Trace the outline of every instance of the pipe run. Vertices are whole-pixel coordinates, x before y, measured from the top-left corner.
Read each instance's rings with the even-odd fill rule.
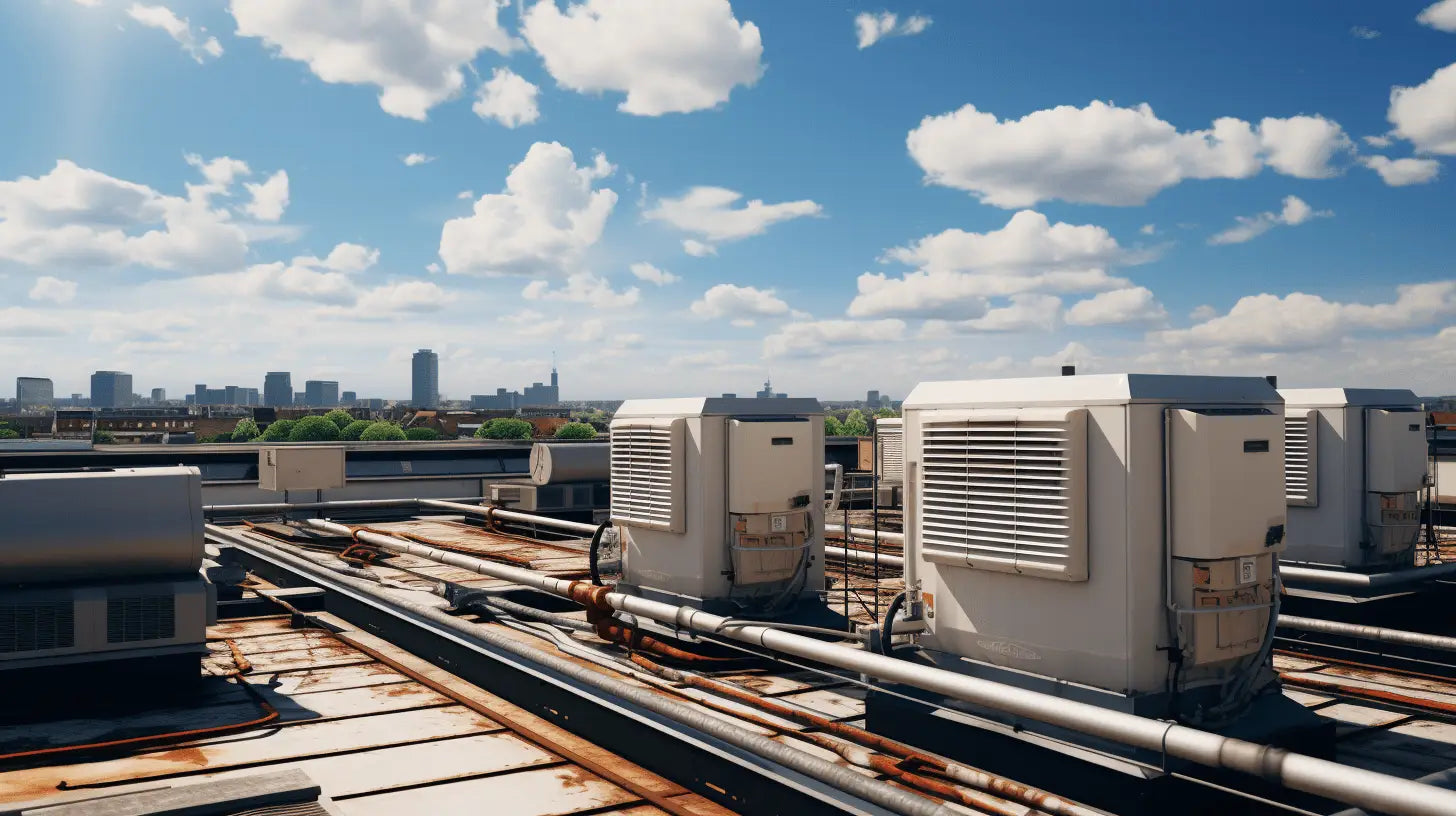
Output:
[[[324,570],[321,566],[272,545],[209,525],[208,530],[241,546],[258,551],[301,572],[344,585],[361,594],[406,611],[467,640],[482,643],[548,669],[575,682],[626,701],[859,798],[903,816],[955,816],[956,812],[947,806],[753,732],[711,714],[674,701],[659,694],[606,675],[484,627],[460,620],[438,609],[417,604],[383,592],[375,584]],[[388,538],[374,533],[359,533],[373,539]],[[344,528],[340,525],[325,523],[327,528]],[[531,572],[507,566],[512,572]]]
[[[867,541],[875,540],[876,533],[874,529],[851,527],[847,529],[850,537]],[[904,546],[904,534],[890,531],[878,531],[878,537],[881,542]],[[829,533],[836,533],[843,535],[846,529],[843,525],[831,524],[825,524],[825,531]]]
[[[1279,565],[1279,571],[1286,584],[1292,586],[1308,584],[1336,586],[1349,588],[1377,590],[1393,589],[1425,581],[1456,577],[1456,562],[1434,566],[1416,567],[1398,571],[1368,574],[1331,569],[1292,566],[1283,564]]]
[[[1282,628],[1336,635],[1388,643],[1413,646],[1435,650],[1456,652],[1456,638],[1436,635],[1317,619],[1280,615],[1278,619],[1278,626]]]
[[[413,509],[417,508],[421,500],[415,498],[399,499],[333,500],[313,502],[289,502],[224,505],[206,505],[202,508],[205,516],[225,514],[230,515],[268,514],[308,510],[332,510]],[[484,497],[463,497],[441,500],[457,502],[474,502],[483,501]]]
[[[875,554],[871,551],[825,546],[826,559],[847,559],[856,563],[871,564],[875,563]],[[904,560],[901,556],[879,553],[878,560],[879,566],[895,569],[902,569],[904,565]]]
[[[1456,793],[1387,775],[1347,766],[1256,743],[1225,737],[1171,722],[1155,720],[822,641],[769,627],[735,622],[707,612],[618,593],[516,567],[488,562],[321,520],[307,520],[309,526],[339,535],[349,535],[392,551],[409,554],[588,603],[600,603],[617,610],[699,633],[712,633],[758,647],[925,690],[937,694],[1213,768],[1222,768],[1254,776],[1279,785],[1394,816],[1448,816],[1456,811]]]
[[[553,518],[494,507],[466,504],[446,500],[418,499],[418,506],[424,508],[446,510],[502,520],[533,524],[544,527],[575,533],[583,537],[593,536],[599,525]]]

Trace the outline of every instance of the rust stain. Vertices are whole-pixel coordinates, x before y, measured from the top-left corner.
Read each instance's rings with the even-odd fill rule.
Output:
[[[156,754],[149,755],[149,759],[188,765],[196,767],[204,767],[208,765],[209,761],[207,754],[200,748],[181,748]]]
[[[1315,679],[1306,675],[1296,675],[1288,673],[1280,673],[1281,680],[1296,686],[1336,692],[1344,695],[1384,702],[1390,702],[1446,714],[1456,714],[1456,704],[1419,697],[1386,690],[1349,685],[1336,682]]]
[[[589,783],[597,781],[595,777],[588,773],[585,769],[575,766],[561,768],[557,775],[563,789],[568,791],[585,790]]]

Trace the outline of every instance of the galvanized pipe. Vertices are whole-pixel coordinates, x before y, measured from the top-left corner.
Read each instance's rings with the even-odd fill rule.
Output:
[[[1291,566],[1280,564],[1279,573],[1288,585],[1305,584],[1318,584],[1363,589],[1392,589],[1415,583],[1443,578],[1456,577],[1456,563],[1414,568],[1392,572],[1368,574],[1329,569]]]
[[[497,519],[533,524],[579,534],[583,536],[591,536],[596,532],[598,525],[570,521],[493,507],[457,503],[452,501],[428,499],[418,499],[418,507],[447,510]]]
[[[401,499],[332,500],[312,502],[286,502],[226,505],[207,505],[202,508],[205,515],[223,514],[238,515],[273,513],[308,510],[357,510],[418,508],[420,500],[415,498]],[[465,497],[442,500],[459,502],[482,501],[484,497]]]
[[[1213,734],[1171,722],[1150,719],[830,643],[763,626],[748,624],[698,610],[608,591],[601,600],[618,610],[700,633],[712,633],[755,646],[922,689],[956,699],[1210,767],[1237,771],[1297,790],[1396,816],[1448,816],[1456,811],[1456,793],[1390,776],[1298,754],[1274,747]],[[358,532],[357,538],[385,549],[418,556],[485,575],[569,597],[574,582],[507,565],[492,563],[369,532]],[[354,535],[352,528],[321,520],[308,520],[310,526],[340,535]]]
[[[904,546],[904,534],[887,531],[878,531],[879,541]],[[850,537],[866,540],[873,540],[876,534],[875,530],[866,528],[850,527],[848,531]],[[846,528],[842,525],[825,523],[825,532],[844,534]]]
[[[1317,619],[1280,615],[1278,619],[1278,627],[1413,646],[1435,650],[1456,652],[1456,638],[1436,635]]]
[[[874,552],[855,549],[848,549],[825,545],[826,558],[838,559],[842,560],[846,558],[851,561],[867,564],[873,564],[876,560]],[[878,557],[878,562],[881,566],[896,569],[902,569],[904,565],[904,557],[880,553]]]
[[[241,546],[256,549],[300,571],[343,584],[357,592],[408,611],[469,640],[477,641],[547,668],[574,681],[626,701],[859,798],[903,816],[955,816],[955,810],[914,793],[867,776],[743,728],[716,716],[590,669],[559,656],[454,617],[438,609],[417,604],[383,592],[370,582],[337,574],[275,546],[210,526],[208,531],[224,533]],[[361,532],[360,538],[385,547],[379,540],[389,537]],[[514,572],[530,572],[509,567]]]

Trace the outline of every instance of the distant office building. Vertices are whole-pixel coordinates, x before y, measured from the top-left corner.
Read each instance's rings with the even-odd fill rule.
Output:
[[[788,394],[782,393],[774,392],[770,379],[766,379],[764,383],[764,388],[755,394],[756,398],[763,399],[786,398]]]
[[[263,393],[263,404],[270,407],[286,407],[294,404],[294,392],[292,388],[290,372],[266,372]]]
[[[55,406],[53,382],[47,378],[18,377],[16,389],[16,409],[18,413],[23,414],[30,412],[45,412],[53,410]]]
[[[357,393],[353,391],[343,391],[341,397],[341,399],[344,404],[352,404],[358,401]]]
[[[367,398],[360,401],[360,407],[366,408],[372,411],[383,411],[385,400],[381,398]]]
[[[439,378],[438,355],[429,349],[420,349],[412,357],[412,389],[411,404],[416,408],[437,408],[439,401]]]
[[[163,388],[155,388],[151,390],[151,399],[153,403],[162,403],[166,401],[166,390]]]
[[[339,405],[339,390],[337,381],[325,381],[311,380],[305,382],[304,404],[310,407],[329,407]]]
[[[523,393],[500,388],[492,395],[471,395],[471,408],[478,410],[513,410],[527,406],[554,406],[560,402],[558,373],[554,366],[551,371],[549,386],[538,381],[525,388]]]
[[[121,408],[130,407],[133,394],[132,375],[124,372],[114,371],[96,371],[91,377],[91,406],[95,408]]]
[[[520,407],[521,396],[518,392],[508,391],[504,388],[498,388],[494,395],[471,395],[471,408],[475,410],[514,410]]]
[[[872,409],[876,409],[880,406],[881,402],[880,392],[876,390],[869,390],[867,393],[866,402],[866,406]]]

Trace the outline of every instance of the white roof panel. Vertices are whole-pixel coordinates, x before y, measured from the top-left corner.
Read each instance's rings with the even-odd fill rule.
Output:
[[[1138,402],[1221,404],[1277,403],[1281,401],[1275,389],[1263,377],[1242,377],[1132,374],[1107,374],[1046,377],[927,382],[919,384],[904,402],[904,408],[927,408],[963,406],[1012,407],[1059,405],[1124,404]]]

